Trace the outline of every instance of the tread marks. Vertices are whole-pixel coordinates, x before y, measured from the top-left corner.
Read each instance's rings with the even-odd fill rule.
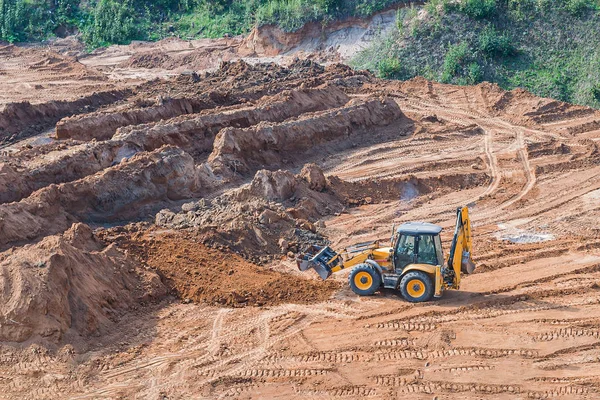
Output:
[[[328,369],[253,369],[249,370],[241,371],[236,374],[237,376],[259,378],[279,378],[284,377],[288,378],[297,377],[318,376],[327,374],[332,370]]]
[[[550,341],[555,340],[561,338],[567,338],[582,337],[586,336],[589,337],[600,338],[600,330],[596,329],[581,328],[573,327],[569,327],[567,328],[563,328],[550,332],[539,334],[532,339],[535,341]]]
[[[391,322],[378,323],[374,326],[377,328],[384,328],[403,329],[408,332],[416,331],[421,332],[427,332],[432,331],[438,328],[438,325],[431,323],[405,323],[390,321]],[[369,328],[374,325],[365,325],[365,328]]]
[[[426,351],[410,350],[381,353],[376,353],[376,357],[377,361],[395,360],[404,359],[417,359],[421,360],[463,356],[476,356],[484,358],[499,358],[512,356],[516,356],[524,358],[535,358],[539,356],[538,350],[522,349],[492,349],[471,347],[473,348],[460,348]]]

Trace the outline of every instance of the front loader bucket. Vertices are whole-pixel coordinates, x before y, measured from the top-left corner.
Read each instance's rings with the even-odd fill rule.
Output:
[[[341,261],[341,256],[328,246],[313,246],[304,253],[299,255],[296,259],[297,265],[300,271],[305,271],[313,268],[323,280],[327,279],[332,273],[332,268],[338,265]]]

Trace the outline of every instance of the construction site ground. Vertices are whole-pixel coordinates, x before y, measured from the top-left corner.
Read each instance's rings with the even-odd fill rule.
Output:
[[[164,67],[176,58],[163,49],[167,41],[141,56],[129,47],[115,47],[79,61],[66,51],[8,46],[0,48],[0,82],[5,90],[0,97],[0,297],[0,398],[49,399],[331,398],[428,399],[600,398],[600,111],[537,97],[522,90],[507,92],[494,85],[450,86],[416,78],[407,82],[379,80],[369,73],[333,63],[325,67],[307,59],[284,58],[268,64],[245,62],[232,44],[216,42],[187,64],[208,54],[222,65],[196,64],[193,72]],[[421,220],[441,225],[445,254],[452,238],[456,207],[469,205],[473,226],[475,273],[463,278],[461,289],[427,303],[410,304],[394,291],[384,290],[371,297],[357,297],[347,285],[347,270],[323,282],[314,272],[299,273],[293,258],[311,243],[329,243],[334,248],[376,239],[389,240],[392,224]]]

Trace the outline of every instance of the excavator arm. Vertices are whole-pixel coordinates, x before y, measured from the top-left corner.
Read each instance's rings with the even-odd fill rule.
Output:
[[[331,274],[354,266],[364,262],[373,256],[380,247],[379,241],[359,243],[344,249],[343,253],[339,253],[327,246],[313,246],[306,252],[302,254],[296,259],[299,270],[303,271],[313,268],[323,280],[327,279]],[[385,248],[384,251],[389,256],[389,248]]]
[[[461,273],[471,274],[476,267],[471,258],[472,246],[471,225],[468,210],[468,206],[457,208],[457,216],[456,225],[450,251],[447,268],[454,272],[452,285],[454,290],[460,288]]]

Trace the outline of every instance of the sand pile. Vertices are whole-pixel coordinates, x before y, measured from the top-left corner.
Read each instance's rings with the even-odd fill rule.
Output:
[[[122,314],[139,303],[161,298],[167,293],[156,273],[139,268],[138,264],[111,245],[107,247],[94,237],[90,228],[82,224],[75,224],[63,235],[46,237],[40,242],[3,253],[0,260],[0,297],[0,341],[20,342],[38,337],[51,342],[58,342],[66,335],[85,336],[104,332],[117,322]]]
[[[164,277],[165,283],[173,293],[185,301],[190,300],[196,302],[235,307],[276,305],[282,303],[312,303],[327,300],[340,285],[336,283],[308,279],[304,276],[290,275],[270,270],[247,261],[238,255],[222,250],[207,247],[198,241],[198,237],[185,232],[170,231],[166,232],[148,231],[133,233],[106,232],[108,238],[138,257],[146,265]]]

